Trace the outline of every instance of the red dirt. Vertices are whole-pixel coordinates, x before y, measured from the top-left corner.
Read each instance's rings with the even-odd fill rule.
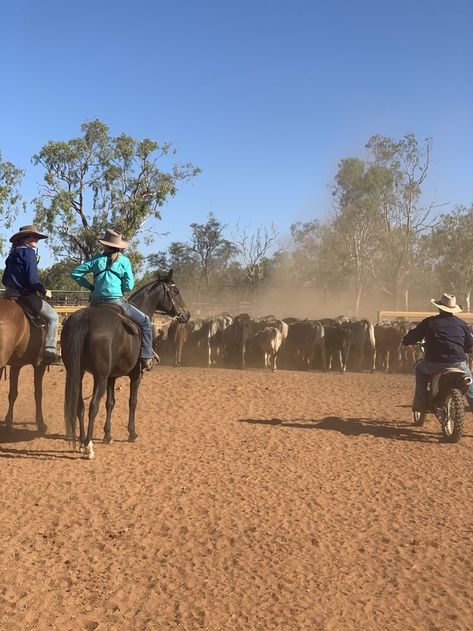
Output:
[[[220,629],[397,630],[471,629],[473,625],[471,544],[473,536],[472,501],[473,448],[471,415],[467,415],[466,435],[458,445],[442,444],[437,423],[432,418],[424,428],[412,428],[409,407],[413,378],[405,375],[340,374],[159,368],[143,379],[137,418],[138,443],[127,443],[127,380],[120,379],[113,424],[114,444],[101,445],[103,412],[96,426],[96,461],[85,461],[62,439],[63,370],[55,366],[46,376],[45,415],[50,434],[39,438],[33,425],[32,372],[24,369],[15,414],[15,430],[11,437],[0,431],[3,492],[1,501],[2,551],[0,558],[0,628],[8,630],[43,629]],[[6,411],[7,383],[1,381],[0,389]],[[84,391],[90,393],[90,378]]]

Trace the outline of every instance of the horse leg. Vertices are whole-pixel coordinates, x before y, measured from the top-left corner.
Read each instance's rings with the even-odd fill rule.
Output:
[[[9,405],[7,413],[5,418],[6,428],[8,432],[12,431],[13,419],[13,410],[14,406],[18,393],[18,386],[19,374],[21,367],[15,366],[11,366],[10,371],[10,378],[9,393],[8,397],[9,401]]]
[[[85,407],[82,392],[82,386],[83,372],[80,377],[80,384],[78,401],[77,408],[77,417],[79,421],[79,451],[82,451],[85,443],[85,429],[84,425]]]
[[[85,442],[84,458],[89,459],[93,459],[95,456],[93,445],[94,422],[99,408],[99,404],[101,399],[105,393],[107,388],[107,377],[103,376],[94,376],[94,383],[93,394],[89,408],[89,420],[87,434]]]
[[[138,439],[138,435],[135,429],[135,415],[137,403],[138,395],[138,391],[140,383],[140,376],[139,371],[133,370],[130,376],[130,388],[129,405],[128,440],[129,442],[133,442]]]
[[[34,366],[34,392],[36,411],[36,422],[39,434],[45,434],[47,430],[47,427],[44,421],[42,411],[42,389],[44,373],[46,369],[46,365],[42,363],[38,366]]]
[[[115,386],[116,378],[111,376],[108,380],[107,385],[106,413],[106,421],[104,427],[104,436],[103,443],[110,444],[113,440],[111,434],[111,417],[113,409],[115,405]]]

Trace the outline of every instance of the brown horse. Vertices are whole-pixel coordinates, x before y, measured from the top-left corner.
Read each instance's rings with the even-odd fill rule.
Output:
[[[128,376],[130,381],[129,416],[128,424],[129,440],[134,442],[138,437],[135,430],[135,412],[141,375],[139,358],[140,354],[140,337],[136,327],[122,316],[120,310],[112,305],[103,304],[78,310],[66,320],[62,330],[61,341],[62,357],[66,370],[65,413],[66,435],[75,448],[75,424],[78,417],[80,429],[80,449],[84,446],[84,457],[90,459],[94,458],[93,441],[94,423],[101,399],[107,391],[106,408],[106,422],[104,428],[104,443],[112,442],[111,430],[111,416],[115,401],[114,389],[116,379],[121,376]],[[172,281],[172,269],[166,277],[160,277],[139,289],[128,300],[151,318],[157,310],[187,323],[190,315],[177,287]],[[84,426],[84,404],[82,394],[82,380],[85,371],[90,372],[94,379],[93,393],[89,409],[89,420],[86,436]]]
[[[42,411],[42,388],[43,378],[46,366],[42,361],[43,346],[45,334],[45,326],[36,326],[29,321],[21,307],[16,302],[9,299],[0,299],[0,376],[6,366],[10,364],[9,407],[5,418],[6,430],[11,433],[13,425],[13,409],[18,393],[18,381],[21,368],[26,365],[31,364],[34,370],[34,393],[36,409],[35,419],[39,434],[45,434],[48,428],[44,422]]]

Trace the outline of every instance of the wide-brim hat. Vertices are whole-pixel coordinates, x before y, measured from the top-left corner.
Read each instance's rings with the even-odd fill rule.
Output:
[[[97,240],[103,245],[108,246],[114,248],[120,249],[124,249],[128,247],[129,243],[127,241],[123,240],[121,235],[115,231],[111,229],[107,229],[103,237]]]
[[[9,240],[12,243],[20,239],[26,238],[30,236],[35,236],[39,240],[48,238],[48,236],[42,233],[33,225],[27,225],[20,228],[18,232],[11,236]]]
[[[456,299],[454,295],[444,293],[440,299],[431,299],[431,303],[441,310],[451,313],[458,313],[463,311],[460,305],[457,304]]]

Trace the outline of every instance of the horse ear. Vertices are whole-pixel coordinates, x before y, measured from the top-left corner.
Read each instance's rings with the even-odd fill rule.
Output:
[[[173,278],[173,269],[171,268],[168,273],[168,277],[167,278],[168,282],[171,282]]]

